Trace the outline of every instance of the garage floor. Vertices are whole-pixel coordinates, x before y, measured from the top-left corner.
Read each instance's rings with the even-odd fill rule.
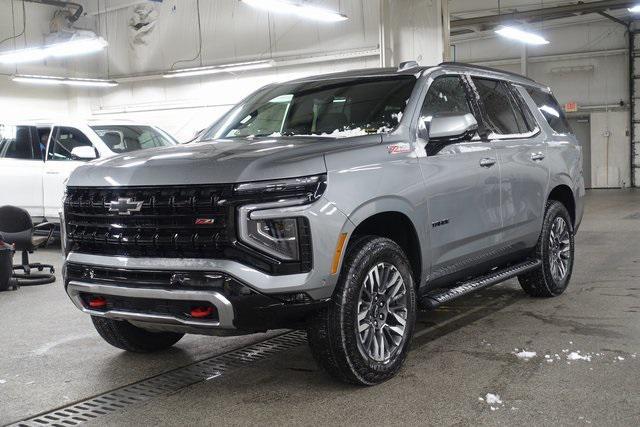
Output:
[[[577,259],[570,289],[560,298],[540,300],[527,297],[513,280],[419,317],[419,325],[407,363],[397,378],[375,388],[358,388],[336,383],[318,369],[305,345],[276,353],[267,359],[236,368],[216,377],[114,412],[94,420],[95,425],[154,424],[170,425],[323,424],[483,424],[640,425],[640,282],[640,192],[610,190],[589,192],[585,219],[576,239]],[[253,343],[283,332],[235,338],[186,337],[172,350],[149,356],[122,353],[102,342],[92,328],[90,319],[73,308],[58,283],[47,287],[29,288],[0,294],[0,425],[14,422]],[[54,249],[37,253],[32,259],[60,263],[61,257]],[[523,350],[537,353],[528,360],[515,354]],[[488,403],[487,393],[499,394],[501,402]]]

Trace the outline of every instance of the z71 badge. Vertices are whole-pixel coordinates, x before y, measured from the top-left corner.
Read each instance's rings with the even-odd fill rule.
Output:
[[[195,225],[212,225],[215,223],[215,219],[211,218],[199,218],[195,220]]]
[[[411,144],[407,143],[396,143],[398,144],[393,144],[388,146],[388,153],[391,154],[395,154],[408,153],[412,151]]]

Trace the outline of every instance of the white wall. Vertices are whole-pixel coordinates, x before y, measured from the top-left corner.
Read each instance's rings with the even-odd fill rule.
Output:
[[[200,57],[192,61],[198,51],[196,0],[166,0],[161,3],[126,0],[95,1],[82,0],[86,14],[77,23],[78,27],[94,30],[109,42],[109,48],[101,53],[60,61],[43,62],[20,66],[18,72],[28,74],[114,78],[159,74],[169,69],[229,63],[248,60],[274,58],[278,61],[342,53],[343,57],[312,64],[280,66],[267,70],[181,79],[143,78],[108,89],[79,90],[20,85],[0,78],[0,112],[40,118],[50,115],[117,117],[124,116],[158,125],[173,133],[181,140],[189,139],[194,132],[210,124],[242,98],[265,84],[316,74],[380,66],[379,52],[380,0],[312,0],[317,4],[339,11],[350,19],[339,23],[321,23],[257,10],[237,0],[199,0],[203,44]],[[395,65],[404,60],[419,59],[423,65],[441,62],[442,44],[440,10],[441,0],[386,0],[387,4],[387,32],[389,64]],[[16,40],[18,47],[41,44],[55,8],[27,3],[27,35]],[[153,30],[141,37],[131,25],[140,15],[137,3],[141,3],[150,14]],[[0,38],[13,34],[9,0],[0,0]],[[21,3],[15,2],[17,8],[14,14],[19,32],[21,28]],[[5,67],[0,73],[12,74],[17,70]],[[367,50],[374,52],[365,56],[351,54]],[[0,50],[11,48],[10,44],[0,46]]]

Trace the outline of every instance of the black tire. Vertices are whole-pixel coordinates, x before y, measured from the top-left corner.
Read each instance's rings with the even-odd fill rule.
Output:
[[[385,381],[396,375],[406,359],[414,328],[416,312],[416,297],[414,281],[408,259],[402,249],[390,239],[371,236],[366,236],[356,240],[348,247],[343,265],[333,297],[327,308],[317,313],[309,322],[307,334],[312,353],[318,364],[336,379],[353,384],[371,386]],[[386,307],[385,321],[379,324],[387,324],[386,316],[393,320],[390,314],[389,306],[401,298],[406,307],[404,331],[401,339],[399,334],[395,336],[400,341],[390,353],[387,361],[377,361],[367,355],[358,330],[359,323],[364,321],[357,319],[361,301],[361,292],[369,292],[363,290],[369,271],[382,265],[387,269],[385,279],[388,283],[392,283],[391,274],[399,273],[403,281],[405,291],[393,296],[397,290],[385,301]],[[375,330],[370,322],[372,335],[376,330],[383,336],[390,326],[378,328],[377,315],[375,313],[376,325]],[[382,293],[370,292],[378,298],[391,290],[392,286],[385,285],[386,291]],[[367,312],[371,313],[379,308],[372,301]],[[373,317],[367,316],[368,321],[373,322]]]
[[[92,320],[95,328],[103,339],[108,343],[115,347],[131,352],[142,353],[150,353],[166,349],[172,346],[180,340],[184,335],[180,333],[166,332],[151,332],[133,325],[125,321],[119,321],[100,317],[92,316]]]
[[[540,267],[523,275],[518,276],[519,283],[525,292],[533,297],[554,297],[562,294],[566,289],[571,278],[574,261],[574,234],[573,225],[569,213],[563,204],[557,201],[550,200],[546,206],[545,215],[542,230],[536,247],[534,253],[534,257],[542,261]],[[568,231],[568,247],[565,253],[568,255],[566,272],[559,280],[552,270],[552,263],[551,259],[554,255],[554,246],[551,240],[551,235],[554,224],[557,220],[565,223]]]

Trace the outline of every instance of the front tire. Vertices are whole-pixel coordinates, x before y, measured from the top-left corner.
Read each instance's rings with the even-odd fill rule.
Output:
[[[120,321],[94,316],[92,316],[92,321],[96,330],[105,341],[113,346],[130,352],[143,353],[150,353],[166,349],[172,346],[180,340],[184,335],[180,333],[166,332],[152,332],[135,326],[125,321]]]
[[[562,294],[566,289],[571,278],[574,259],[574,234],[573,225],[569,214],[564,205],[556,201],[548,201],[542,229],[538,243],[535,249],[534,256],[542,261],[540,267],[528,273],[518,276],[519,283],[526,293],[534,297],[554,297]]]
[[[362,385],[376,385],[395,376],[406,358],[414,328],[416,312],[416,302],[415,287],[409,262],[402,249],[390,239],[371,236],[367,236],[357,240],[348,250],[332,300],[327,308],[316,315],[309,324],[307,335],[314,358],[332,376],[342,381]]]

